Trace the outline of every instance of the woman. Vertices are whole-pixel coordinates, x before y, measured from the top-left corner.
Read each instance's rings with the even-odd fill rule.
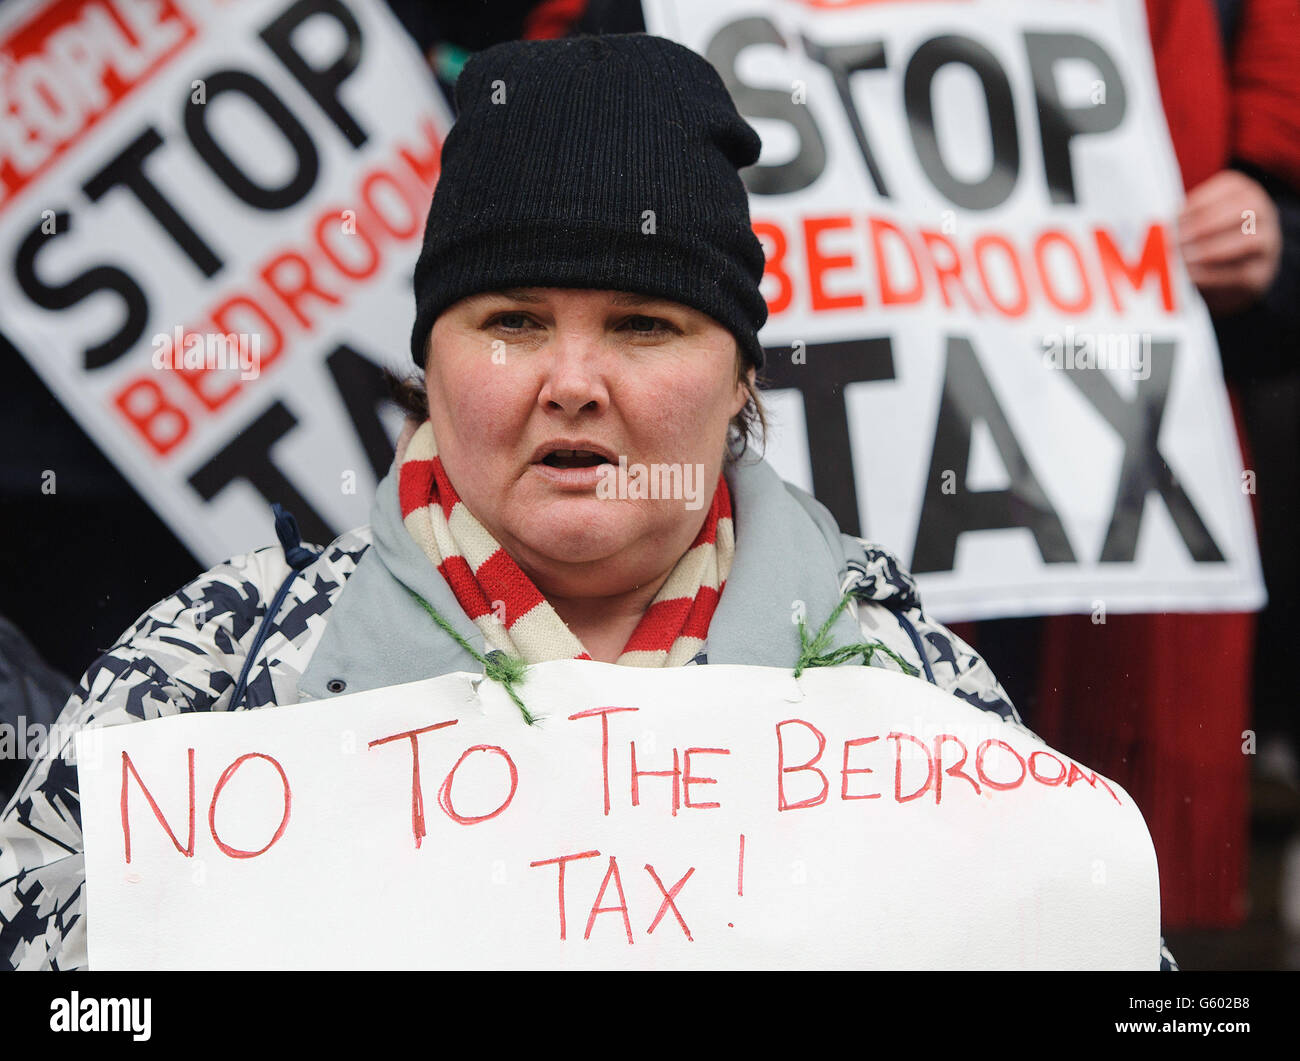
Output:
[[[509,682],[508,656],[526,663],[577,657],[637,666],[731,663],[787,667],[852,662],[908,671],[1018,725],[1014,710],[980,657],[921,611],[912,580],[886,551],[840,533],[822,506],[740,450],[762,419],[753,379],[763,363],[762,251],[752,233],[740,168],[758,160],[760,139],[738,115],[716,72],[701,57],[665,39],[631,36],[500,44],[472,58],[457,85],[458,121],[447,140],[415,281],[414,359],[423,367],[426,420],[419,387],[408,388],[410,419],[367,526],[323,548],[300,546],[287,518],[276,521],[283,545],[221,564],[148,611],[85,675],[62,721],[117,724],[169,714],[285,705],[479,668]],[[54,757],[34,768],[0,828],[0,952],[18,968],[84,966],[83,879],[75,768]],[[638,469],[665,469],[678,497],[642,496]]]

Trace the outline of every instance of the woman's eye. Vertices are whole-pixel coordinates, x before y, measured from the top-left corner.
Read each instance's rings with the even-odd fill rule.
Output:
[[[499,327],[507,331],[520,331],[527,327],[531,322],[527,314],[516,312],[497,314],[487,322],[487,327]]]
[[[623,325],[630,331],[640,334],[652,335],[660,333],[668,333],[676,330],[669,322],[659,318],[638,315],[628,318]]]

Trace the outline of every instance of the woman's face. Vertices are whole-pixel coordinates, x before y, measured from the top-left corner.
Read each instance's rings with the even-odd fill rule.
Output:
[[[726,329],[701,312],[668,300],[611,291],[532,288],[470,296],[441,313],[433,327],[425,366],[430,415],[445,471],[467,507],[545,593],[563,597],[609,596],[634,590],[666,574],[690,545],[703,523],[720,473],[728,424],[744,405],[747,392],[736,377],[736,342]]]

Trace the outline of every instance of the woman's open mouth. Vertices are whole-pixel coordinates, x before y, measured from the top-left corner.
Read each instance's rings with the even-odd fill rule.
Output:
[[[611,463],[607,457],[593,451],[558,449],[546,455],[541,462],[549,467],[565,469],[580,468],[589,468]]]
[[[555,440],[534,450],[532,465],[535,471],[554,486],[564,489],[585,492],[596,488],[602,477],[608,474],[607,467],[616,464],[613,451],[591,440],[572,438]]]

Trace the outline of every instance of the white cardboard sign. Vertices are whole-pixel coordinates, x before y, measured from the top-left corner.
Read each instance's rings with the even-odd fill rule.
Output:
[[[1159,917],[1156,857],[1142,817],[1125,791],[1009,724],[914,678],[871,668],[845,667],[805,672],[728,665],[641,672],[582,660],[531,666],[521,693],[542,722],[529,728],[499,686],[466,674],[256,712],[191,714],[80,733],[78,751],[88,886],[88,957],[93,968],[1154,968],[1158,962]]]

